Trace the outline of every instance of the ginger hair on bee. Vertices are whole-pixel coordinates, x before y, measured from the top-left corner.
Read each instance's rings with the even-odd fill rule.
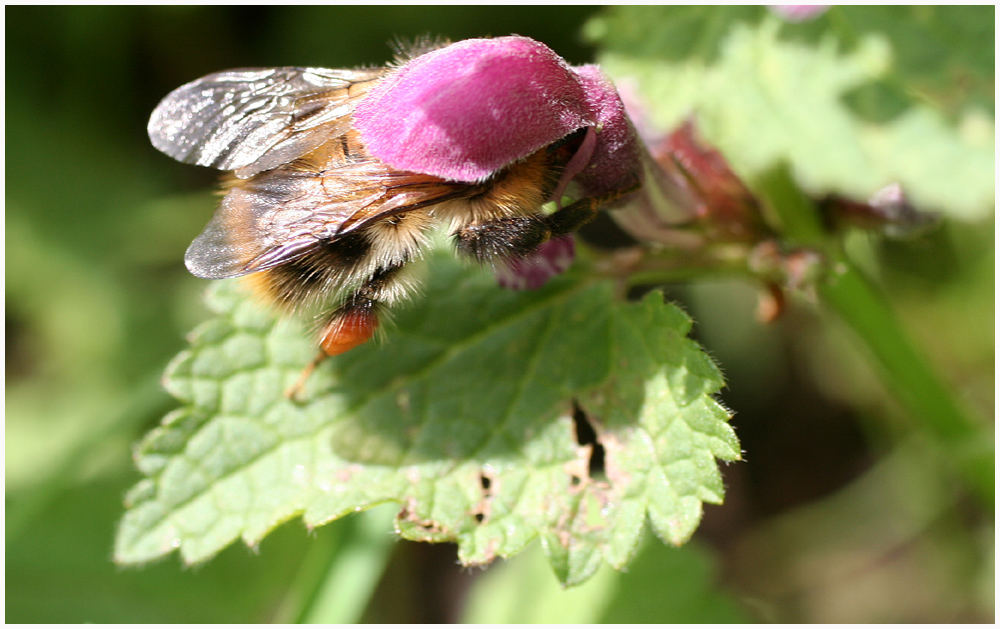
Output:
[[[381,219],[364,228],[364,232],[370,243],[370,263],[374,268],[394,266],[417,257],[428,244],[429,231],[434,224],[434,219],[425,211],[418,210],[399,214]]]

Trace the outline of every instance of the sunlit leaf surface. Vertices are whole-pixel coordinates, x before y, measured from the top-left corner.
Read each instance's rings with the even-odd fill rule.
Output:
[[[588,37],[604,47],[599,60],[622,89],[639,97],[642,121],[662,133],[694,114],[706,137],[720,150],[747,181],[781,161],[790,164],[798,184],[814,194],[835,192],[863,200],[888,183],[899,182],[918,207],[968,219],[988,217],[993,211],[994,184],[993,159],[992,63],[988,56],[957,52],[956,39],[978,32],[983,41],[992,37],[992,10],[987,7],[833,7],[812,23],[788,24],[761,7],[722,12],[710,7],[660,7],[656,15],[647,7],[617,7],[588,23]]]
[[[712,397],[723,385],[718,369],[688,335],[690,320],[657,292],[634,304],[616,300],[611,284],[564,277],[535,292],[516,293],[497,288],[488,273],[463,267],[446,256],[433,256],[427,292],[398,314],[385,343],[362,348],[326,362],[311,378],[299,402],[283,396],[316,351],[300,323],[276,320],[232,283],[217,283],[210,292],[210,305],[219,315],[194,332],[191,348],[176,358],[167,372],[166,386],[184,404],[138,445],[135,460],[146,477],[131,490],[116,546],[116,559],[123,564],[146,561],[178,549],[186,563],[205,560],[238,537],[253,546],[278,524],[300,514],[311,527],[388,500],[400,504],[395,527],[401,536],[416,540],[457,542],[462,563],[477,564],[517,553],[539,536],[560,581],[573,584],[588,578],[603,561],[622,568],[633,556],[648,515],[654,531],[669,543],[684,543],[698,524],[703,502],[722,502],[722,483],[715,459],[736,460],[740,452],[725,410]]]

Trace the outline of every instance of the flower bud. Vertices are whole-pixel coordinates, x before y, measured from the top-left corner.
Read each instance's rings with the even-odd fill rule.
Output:
[[[533,290],[541,287],[550,279],[568,269],[572,264],[575,253],[575,246],[572,234],[552,238],[539,246],[537,250],[525,257],[514,258],[497,265],[495,273],[500,286],[514,290]]]

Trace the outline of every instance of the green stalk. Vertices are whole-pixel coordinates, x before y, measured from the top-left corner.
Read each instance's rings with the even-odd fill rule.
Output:
[[[994,455],[991,438],[972,414],[955,398],[905,332],[884,298],[872,284],[848,261],[841,259],[835,264],[844,271],[819,286],[824,303],[850,327],[864,344],[878,365],[888,387],[901,403],[929,434],[942,445],[958,470],[985,505],[992,508],[994,501]]]
[[[308,623],[358,623],[369,603],[385,569],[397,538],[393,533],[392,520],[397,508],[391,505],[387,508],[377,508],[349,516],[354,522],[353,533],[337,554],[336,561],[331,562],[324,578],[319,582],[313,595],[299,617],[297,622]]]
[[[794,183],[787,169],[783,167],[770,172],[760,179],[757,191],[774,212],[788,241],[800,245],[816,248],[829,258],[830,277],[820,283],[818,290],[825,306],[838,315],[854,332],[872,357],[886,385],[921,428],[944,449],[956,470],[985,505],[992,508],[994,501],[994,463],[993,440],[982,423],[959,402],[905,332],[884,296],[839,250],[832,247],[820,224],[817,210]]]
[[[395,509],[391,504],[389,508],[377,507],[361,513],[353,514],[329,526],[336,531],[324,531],[304,559],[298,574],[289,587],[288,593],[271,620],[276,623],[311,623],[334,624],[358,623],[371,598],[389,559],[395,537],[392,533],[392,519]]]

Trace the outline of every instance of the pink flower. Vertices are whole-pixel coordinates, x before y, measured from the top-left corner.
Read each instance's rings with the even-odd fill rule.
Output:
[[[639,142],[635,131],[626,113],[624,105],[614,86],[595,65],[586,65],[574,69],[584,89],[588,108],[599,130],[592,158],[576,179],[586,196],[596,196],[628,188],[635,183],[639,183],[641,175]]]
[[[829,9],[829,5],[777,5],[768,7],[770,10],[787,21],[795,23],[807,21],[814,19]]]
[[[395,168],[465,182],[482,181],[500,169],[586,126],[596,130],[596,140],[589,137],[567,169],[567,182],[574,177],[589,196],[629,187],[640,170],[636,136],[615,88],[594,65],[572,68],[544,44],[522,36],[465,40],[414,58],[377,85],[357,106],[353,120],[371,154]]]
[[[568,269],[572,264],[575,254],[575,246],[572,234],[553,238],[539,246],[536,251],[525,257],[507,260],[495,268],[495,273],[500,286],[514,290],[532,290],[540,288],[550,279]]]
[[[544,44],[521,36],[465,40],[413,58],[381,82],[357,105],[353,121],[370,153],[393,168],[431,175],[454,181],[469,182],[484,181],[499,170],[580,129],[589,128],[579,148],[567,164],[551,198],[558,202],[567,186],[576,183],[582,196],[597,196],[634,187],[643,178],[640,144],[616,89],[595,65],[572,68]],[[501,285],[512,288],[537,288],[570,265],[575,252],[572,237],[556,237],[527,257],[498,264],[497,275]]]
[[[689,119],[673,130],[653,151],[662,168],[689,189],[695,202],[694,215],[712,232],[722,240],[752,240],[759,237],[763,228],[759,204],[742,180],[736,175],[723,155],[699,136],[693,120]]]
[[[432,175],[455,181],[473,182],[483,180],[503,167],[592,123],[583,88],[566,62],[545,45],[525,37],[513,36],[490,39],[469,39],[414,58],[374,88],[356,108],[354,123],[371,153],[394,168]]]

